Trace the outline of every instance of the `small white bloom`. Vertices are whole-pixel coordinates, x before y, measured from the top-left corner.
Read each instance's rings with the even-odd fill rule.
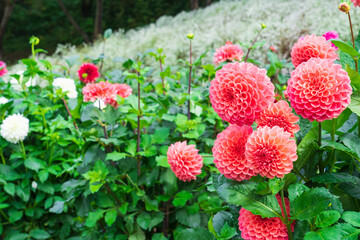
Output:
[[[62,92],[67,93],[67,95],[70,99],[73,98],[77,98],[78,94],[78,93],[76,90],[76,86],[74,80],[69,78],[55,78],[53,82],[53,86],[58,89],[62,89]]]
[[[32,183],[32,187],[35,189],[36,189],[38,185],[34,180]]]
[[[5,118],[3,122],[0,127],[0,135],[9,142],[14,143],[14,144],[20,142],[18,141],[23,141],[28,134],[29,132],[29,120],[21,114],[14,114]]]
[[[3,104],[7,103],[8,102],[10,101],[8,99],[4,97],[0,97],[0,105]]]
[[[105,102],[101,99],[97,99],[94,103],[94,106],[101,109],[102,110],[107,106]]]
[[[24,78],[23,73],[24,75],[24,71],[22,70],[19,71],[15,73],[18,75],[20,75],[19,82],[16,78],[12,77],[11,77],[10,81],[11,85],[12,88],[18,91],[23,91],[21,84],[23,84]],[[36,79],[34,79],[30,77],[28,81],[25,83],[25,87],[36,86]],[[18,83],[20,82],[20,84]]]

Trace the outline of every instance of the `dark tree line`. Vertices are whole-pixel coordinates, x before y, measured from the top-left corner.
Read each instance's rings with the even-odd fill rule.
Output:
[[[190,0],[186,1],[170,0],[0,0],[0,59],[10,60],[14,60],[29,55],[28,40],[31,35],[35,35],[39,37],[42,43],[41,47],[53,52],[58,43],[65,43],[80,44],[83,42],[91,42],[102,34],[104,30],[108,28],[117,29],[121,28],[126,30],[143,26],[156,21],[156,19],[164,15],[175,15],[181,11],[186,10],[191,10],[206,6],[215,0]]]

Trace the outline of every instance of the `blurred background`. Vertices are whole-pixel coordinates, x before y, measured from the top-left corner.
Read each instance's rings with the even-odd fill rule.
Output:
[[[30,53],[28,41],[30,36],[34,35],[40,38],[41,43],[41,47],[51,53],[55,51],[57,44],[62,43],[67,43],[78,45],[84,42],[94,42],[104,30],[109,28],[126,30],[137,28],[154,22],[160,17],[164,15],[173,16],[182,11],[188,11],[207,6],[218,0],[104,0],[0,0],[0,59],[13,62],[20,58],[27,57]]]

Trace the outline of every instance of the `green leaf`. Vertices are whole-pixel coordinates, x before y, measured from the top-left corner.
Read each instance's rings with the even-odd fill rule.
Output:
[[[346,65],[345,69],[349,76],[351,80],[351,84],[357,89],[360,89],[360,75],[357,71],[352,69],[349,64],[346,64]]]
[[[229,239],[233,237],[235,234],[236,236],[236,229],[232,227],[229,226],[227,222],[226,222],[221,230],[220,237],[223,239]]]
[[[43,230],[36,228],[38,229],[34,229],[30,231],[29,235],[34,238],[37,239],[47,239],[51,237],[49,233]]]
[[[185,191],[178,192],[175,196],[174,200],[172,202],[175,207],[181,206],[185,206],[186,202],[191,199],[192,199],[193,195],[189,192],[184,190]]]
[[[10,206],[9,204],[5,203],[0,203],[0,209],[4,209]]]
[[[179,132],[183,132],[187,131],[188,127],[187,120],[187,116],[182,114],[177,114],[175,122],[177,127],[177,130],[181,131]]]
[[[290,199],[291,211],[291,218],[299,220],[309,220],[320,214],[324,210],[331,205],[332,199],[337,197],[333,195],[325,188],[314,188],[307,191],[302,192],[301,194],[292,201]]]
[[[6,185],[5,183],[4,190],[5,192],[12,196],[14,196],[15,192],[15,185],[12,183],[7,183]]]
[[[215,240],[215,238],[207,229],[200,227],[196,227],[198,228],[191,228],[182,230],[175,238],[175,240]]]
[[[27,158],[24,162],[24,165],[28,168],[32,170],[35,170],[37,173],[40,168],[45,168],[45,162],[39,159],[32,157]]]
[[[348,54],[352,57],[355,57],[359,55],[359,53],[349,44],[345,42],[338,39],[334,39],[330,41],[342,51]]]
[[[110,226],[115,222],[117,217],[117,213],[116,209],[112,209],[106,213],[105,216],[105,222],[106,222],[108,226]]]
[[[344,144],[346,146],[353,152],[355,152],[357,157],[360,158],[360,148],[359,141],[360,143],[360,138],[354,134],[350,133],[344,133],[340,138],[340,139]]]
[[[329,226],[337,222],[339,219],[341,215],[338,211],[332,210],[328,210],[330,211],[326,211],[322,212],[317,216],[316,221],[315,223],[316,227],[320,228],[324,228]]]
[[[305,235],[304,240],[330,240],[341,239],[341,235],[333,228],[324,228],[326,229],[322,229],[316,232],[307,232]]]
[[[146,230],[146,229],[150,230],[163,221],[164,215],[162,212],[153,212],[149,213],[145,212],[142,212],[137,218],[137,222],[142,229]]]
[[[146,238],[144,233],[138,225],[136,224],[135,228],[135,232],[130,235],[128,239],[129,240],[145,240]]]
[[[125,150],[127,152],[132,156],[135,156],[136,154],[136,150],[137,144],[136,140],[132,139],[133,140],[128,141],[126,145]]]
[[[199,227],[201,224],[201,216],[199,212],[192,214],[188,213],[186,209],[182,209],[177,211],[176,212],[176,218],[178,222],[186,226],[191,227]]]
[[[349,105],[348,106],[349,109],[354,113],[359,116],[360,116],[360,94],[356,93],[352,93],[351,97],[351,101]]]
[[[55,202],[52,208],[49,209],[50,212],[60,214],[58,213],[62,213],[64,208],[64,203],[66,202],[62,201],[55,201]]]
[[[343,220],[347,222],[356,227],[360,227],[360,213],[358,212],[350,211],[346,211],[346,213],[345,211],[341,217]]]
[[[221,198],[223,198],[227,203],[236,205],[237,206],[241,206],[247,210],[251,211],[254,215],[260,215],[263,217],[278,217],[282,218],[281,210],[277,200],[275,196],[271,195],[266,195],[262,196],[254,193],[257,187],[257,183],[246,181],[239,182],[227,179],[222,175],[217,178],[213,178],[214,187]]]
[[[99,208],[94,212],[89,212],[88,216],[85,223],[85,226],[89,227],[93,227],[95,226],[97,221],[101,218],[102,218],[105,211],[105,210]]]
[[[0,164],[0,176],[1,176],[7,181],[12,181],[23,178],[21,176],[9,166],[7,165]]]
[[[21,219],[23,215],[23,211],[18,211],[14,209],[10,209],[8,212],[9,217],[9,221],[12,223],[13,223]]]
[[[164,143],[167,139],[169,135],[169,130],[170,132],[169,128],[160,128],[155,131],[155,132],[152,136],[152,143],[155,144],[160,144]]]
[[[294,233],[293,234],[294,240],[303,240],[306,233],[309,231],[310,227],[308,221],[302,221],[296,220],[298,221],[295,221]]]
[[[342,127],[344,124],[349,118],[352,112],[349,108],[347,108],[336,118],[335,125],[335,130],[336,130]],[[333,128],[333,123],[334,119],[330,120],[323,121],[321,124],[322,128],[323,129],[329,132],[329,133],[332,132]]]
[[[330,147],[335,149],[349,154],[356,157],[357,155],[357,153],[351,150],[347,147],[340,143],[327,140],[323,140],[323,148]]]
[[[272,179],[269,179],[269,187],[272,192],[272,196],[273,195],[275,196],[283,187],[285,185],[285,181],[281,181],[283,180],[276,177]]]
[[[305,136],[300,143],[297,148],[297,152],[298,158],[294,163],[294,167],[299,170],[303,168],[307,162],[313,158],[314,153],[316,149],[315,146],[315,142],[317,141],[318,135],[318,130],[319,132],[318,126],[316,126],[311,129]]]
[[[338,172],[333,172],[331,173],[327,173],[319,175],[316,176],[311,179],[313,182],[324,183],[355,183],[359,182],[360,184],[360,179],[356,177],[349,174],[349,173],[342,172],[336,173]]]
[[[106,156],[106,160],[118,161],[122,159],[126,158],[126,154],[124,153],[120,153],[115,151],[111,153],[108,153]]]
[[[340,223],[342,224],[337,224],[337,225],[333,227],[338,232],[341,237],[337,239],[352,240],[357,240],[360,233],[360,229],[354,228],[351,224],[347,223]]]
[[[54,194],[55,190],[54,186],[49,182],[45,182],[47,183],[40,183],[38,184],[38,188],[39,190],[49,194],[52,195]]]
[[[47,170],[41,170],[38,175],[39,177],[40,182],[43,183],[48,179],[49,173]]]
[[[152,239],[150,240],[169,240],[161,233],[155,233],[152,237]]]
[[[212,217],[212,225],[215,232],[218,236],[220,234],[222,229],[225,224],[225,223],[229,222],[228,223],[232,222],[232,217],[231,213],[225,211],[221,211],[217,213]]]
[[[155,160],[157,164],[157,166],[169,168],[170,166],[170,165],[167,160],[167,156],[166,156],[160,155],[162,156],[157,156],[155,159]]]

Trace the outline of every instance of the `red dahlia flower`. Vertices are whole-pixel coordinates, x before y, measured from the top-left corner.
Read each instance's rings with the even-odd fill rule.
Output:
[[[238,217],[239,225],[239,229],[241,232],[241,237],[245,240],[288,240],[287,228],[285,224],[281,220],[281,219],[277,217],[267,218],[263,218],[259,215],[255,215],[246,209],[242,208],[239,213],[239,219]],[[286,211],[289,218],[290,216],[290,204],[289,200],[285,197],[285,203]],[[282,215],[284,216],[283,208],[282,206],[281,199],[278,195],[276,196],[282,211]],[[295,221],[292,225],[292,231],[294,228]]]
[[[252,128],[249,126],[244,125],[244,126],[231,125],[222,132],[217,135],[217,139],[215,141],[213,149],[214,162],[221,173],[227,178],[239,181],[250,179],[251,177],[255,175],[252,169],[248,168],[246,164],[247,160],[245,156],[245,145],[249,136],[252,132]]]
[[[244,54],[243,50],[238,46],[237,45],[233,45],[230,41],[228,41],[225,46],[223,46],[216,50],[216,51],[214,54],[214,64],[217,65],[221,63],[222,62],[229,61],[231,62],[235,60],[240,61],[242,58]]]
[[[330,32],[326,32],[323,36],[327,41],[333,39],[339,39],[339,34],[335,31],[328,31]],[[338,47],[337,47],[332,43],[331,42],[332,47],[335,47],[333,48],[338,49]]]
[[[311,58],[329,59],[333,61],[337,60],[337,55],[335,51],[330,42],[326,42],[325,37],[321,36],[318,37],[314,35],[308,35],[299,40],[293,47],[291,51],[291,59],[294,66],[296,67],[300,64],[307,61]]]
[[[98,69],[98,68],[95,64],[89,63],[84,63],[80,68],[78,71],[78,75],[80,80],[85,83],[91,83],[96,82],[96,80],[100,75]]]
[[[201,169],[203,165],[203,161],[202,157],[198,154],[198,150],[195,149],[195,145],[187,145],[186,141],[182,142],[177,142],[169,147],[167,153],[167,158],[170,165],[171,169],[180,180],[184,181],[188,181],[195,180],[197,175],[201,174]]]
[[[244,125],[252,125],[255,119],[260,113],[264,109],[272,102],[274,102],[274,86],[266,75],[266,70],[258,68],[252,64],[244,62],[240,63],[236,62],[226,64],[221,70],[217,71],[215,79],[211,81],[210,92],[210,100],[214,109],[222,119],[231,123],[231,124]]]
[[[1,61],[0,62],[0,77],[4,76],[8,71],[6,67],[6,66],[5,62]]]
[[[340,65],[332,63],[331,61],[325,59],[313,58],[307,62],[300,65],[291,73],[291,77],[288,82],[287,92],[291,106],[295,109],[296,113],[311,121],[317,120],[316,121],[320,122],[338,117],[345,108],[349,105],[352,89],[350,85],[350,79],[347,73],[342,69]]]
[[[293,169],[293,162],[297,160],[295,140],[290,138],[291,134],[285,131],[281,128],[277,126],[271,127],[273,128],[267,126],[259,128],[250,135],[246,144],[245,155],[247,159],[247,167],[264,177],[272,178],[277,177],[281,178]]]
[[[291,137],[294,137],[294,133],[298,132],[300,129],[299,125],[295,124],[299,121],[299,118],[292,113],[292,109],[286,101],[282,100],[280,100],[280,101],[276,103],[272,103],[260,114],[256,120],[258,127],[269,126],[269,127],[278,126],[283,129],[287,132],[291,133]]]

